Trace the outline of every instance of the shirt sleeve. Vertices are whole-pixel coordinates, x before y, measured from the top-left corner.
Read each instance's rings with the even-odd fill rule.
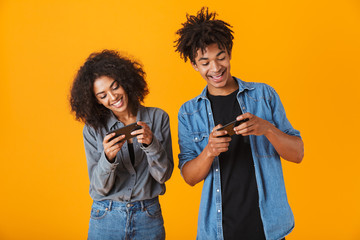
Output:
[[[156,117],[160,117],[160,119],[153,119],[154,124],[159,124],[160,122],[160,127],[155,128],[157,132],[153,132],[153,139],[151,144],[147,146],[141,144],[141,149],[146,153],[148,163],[150,167],[149,169],[150,173],[155,180],[161,184],[165,183],[171,177],[174,165],[173,161],[172,144],[170,128],[169,117],[167,113],[163,112],[163,114],[156,114]]]
[[[289,135],[296,136],[301,138],[300,133],[299,131],[293,128],[286,115],[285,110],[279,96],[275,90],[271,87],[269,87],[271,95],[272,95],[271,100],[271,104],[273,119],[275,123],[275,126],[280,130]]]
[[[189,123],[186,118],[184,114],[182,114],[184,105],[180,108],[178,116],[178,137],[180,152],[178,156],[179,160],[179,164],[178,166],[182,176],[182,167],[189,161],[197,157],[198,153],[197,155],[195,148],[195,145],[191,138],[192,134],[191,133],[188,129]]]
[[[89,175],[91,188],[96,191],[100,195],[105,196],[109,193],[113,186],[115,181],[115,170],[118,164],[117,158],[114,163],[110,163],[107,159],[104,152],[103,147],[98,147],[98,139],[100,135],[97,135],[94,129],[86,125],[85,126],[83,132],[84,143]],[[101,141],[102,144],[102,138]]]

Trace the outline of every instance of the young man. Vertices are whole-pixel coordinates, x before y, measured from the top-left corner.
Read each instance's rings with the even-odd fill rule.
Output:
[[[291,162],[300,163],[303,157],[303,144],[299,132],[293,128],[287,118],[279,97],[273,88],[265,84],[246,82],[232,76],[230,72],[230,64],[233,41],[231,26],[223,21],[215,19],[216,13],[209,13],[207,8],[203,8],[194,16],[187,15],[187,20],[177,32],[179,37],[176,41],[176,50],[186,62],[189,58],[194,69],[199,72],[203,79],[207,82],[207,86],[200,95],[182,105],[178,115],[179,125],[178,129],[180,150],[179,159],[179,168],[184,179],[189,185],[193,186],[204,180],[198,220],[197,240],[224,239],[268,239],[272,240],[284,238],[294,228],[294,218],[287,200],[280,157]],[[227,135],[230,131],[216,129],[236,119],[236,120],[248,120],[233,128],[235,134],[231,136]]]

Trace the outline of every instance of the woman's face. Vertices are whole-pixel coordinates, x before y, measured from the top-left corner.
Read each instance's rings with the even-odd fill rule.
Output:
[[[117,116],[123,115],[124,114],[128,114],[129,111],[128,106],[128,95],[119,83],[112,78],[107,76],[101,76],[94,81],[93,88],[94,93],[99,103],[109,109]]]

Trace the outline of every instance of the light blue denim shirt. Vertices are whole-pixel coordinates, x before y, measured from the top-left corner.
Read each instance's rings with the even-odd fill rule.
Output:
[[[278,154],[275,149],[265,136],[260,136],[250,135],[250,142],[255,169],[255,173],[259,197],[259,206],[266,239],[271,240],[281,239],[293,230],[294,224],[294,217],[288,202],[284,182],[281,162]],[[207,86],[200,95],[182,105],[179,111],[178,118],[179,123],[178,128],[180,152],[179,157],[179,167],[181,171],[185,163],[197,157],[203,150],[207,144],[209,135],[214,127],[214,122],[210,102],[206,96],[207,90]],[[268,121],[287,134],[300,137],[300,132],[293,128],[287,118],[282,104],[278,95],[272,87],[262,83],[257,83],[245,82],[236,78],[239,86],[237,97],[240,107],[243,113],[249,112]],[[198,218],[197,240],[203,240],[215,239],[218,240],[223,240],[222,215],[221,184],[219,158],[215,157],[208,175],[204,180]]]

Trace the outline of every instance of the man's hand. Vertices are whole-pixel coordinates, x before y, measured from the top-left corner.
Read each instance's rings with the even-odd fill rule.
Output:
[[[235,119],[239,121],[248,118],[249,120],[241,124],[234,128],[235,133],[238,135],[246,136],[250,135],[254,135],[258,136],[262,135],[266,135],[272,127],[275,127],[271,123],[250,113],[247,113],[240,115]]]
[[[240,134],[243,136],[254,135],[259,136],[264,135],[270,142],[274,147],[279,155],[284,159],[292,162],[299,163],[302,161],[304,154],[304,150],[303,141],[298,137],[286,134],[280,130],[268,121],[258,117],[250,113],[246,113],[235,118],[238,120],[249,118],[249,121],[245,122],[234,128],[235,133],[239,135]]]
[[[227,131],[225,130],[217,131],[218,128],[222,127],[221,123],[214,128],[213,129],[209,136],[209,140],[207,146],[206,145],[207,151],[207,155],[210,157],[215,157],[219,155],[220,155],[220,153],[228,151],[229,144],[231,140],[231,138],[229,137],[224,137],[227,133]]]

